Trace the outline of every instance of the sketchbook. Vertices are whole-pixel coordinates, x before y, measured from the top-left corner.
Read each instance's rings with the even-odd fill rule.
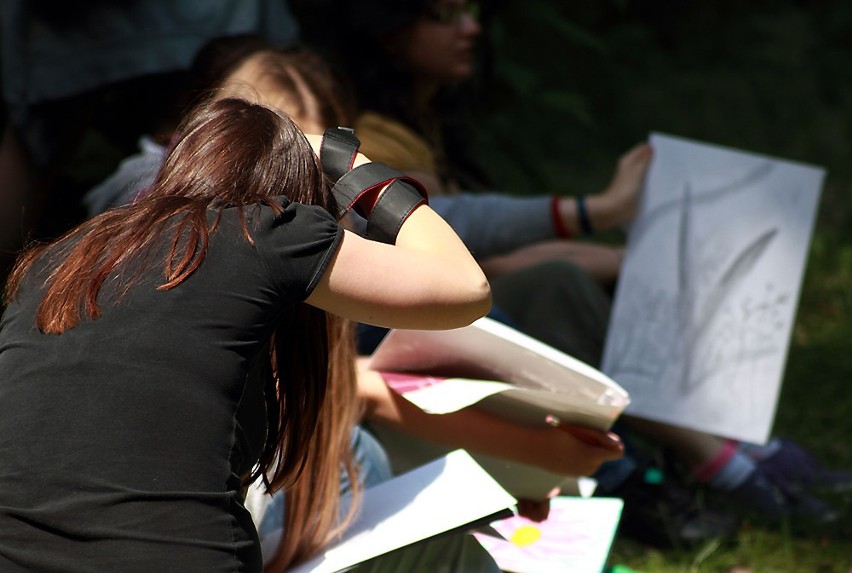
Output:
[[[825,171],[819,167],[661,134],[652,134],[650,142],[654,150],[637,215],[628,230],[627,248],[616,291],[601,369],[631,392],[629,414],[739,440],[762,443],[768,439],[773,422]]]
[[[335,573],[412,544],[452,532],[471,530],[513,515],[512,509],[518,502],[508,493],[463,450],[456,450],[429,463],[365,490],[356,519],[346,530],[338,542],[313,559],[289,569],[287,573]]]
[[[435,414],[443,414],[469,407],[475,407],[521,424],[543,426],[548,415],[565,422],[605,430],[609,429],[630,401],[627,392],[601,371],[495,320],[485,317],[464,328],[440,331],[394,330],[388,334],[371,357],[370,368],[381,372],[389,386],[423,410]],[[544,499],[559,489],[577,494],[589,493],[593,482],[556,474],[538,468],[472,452],[473,457],[517,498]],[[414,438],[378,425],[370,425],[387,450],[395,470],[400,471],[417,465],[446,451],[446,447]]]
[[[619,524],[624,503],[622,499],[598,497],[588,499],[559,496],[550,501],[550,514],[546,520],[537,523],[520,516],[514,516],[491,524],[493,528],[502,538],[480,533],[473,534],[495,560],[501,571],[508,573],[600,573],[604,570]]]

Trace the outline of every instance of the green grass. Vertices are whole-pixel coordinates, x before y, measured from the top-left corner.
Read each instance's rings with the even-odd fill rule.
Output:
[[[852,469],[852,204],[848,198],[852,183],[852,50],[847,37],[852,25],[852,5],[836,0],[815,5],[792,2],[632,2],[628,0],[588,3],[509,0],[499,6],[485,31],[494,62],[485,81],[488,105],[482,106],[479,136],[483,160],[503,187],[518,193],[553,193],[596,192],[606,183],[619,154],[653,130],[826,167],[827,173],[774,426],[774,434],[795,439],[832,466]],[[621,538],[616,541],[610,563],[646,573],[691,572],[787,572],[852,573],[852,494],[827,498],[844,512],[844,521],[827,532],[794,533],[795,524],[769,525],[745,521],[734,542],[672,551],[656,551]]]

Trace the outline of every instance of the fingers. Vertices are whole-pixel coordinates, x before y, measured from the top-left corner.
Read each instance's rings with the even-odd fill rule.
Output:
[[[640,142],[631,148],[620,157],[619,163],[643,166],[647,166],[651,159],[653,154],[653,149],[649,143],[645,142]]]
[[[654,153],[650,144],[642,142],[633,147],[620,157],[618,162],[616,172],[611,187],[613,190],[625,193],[635,192],[640,185]]]
[[[549,514],[550,508],[550,500],[546,499],[541,501],[530,500],[526,499],[518,499],[517,510],[519,515],[535,522],[540,522],[546,520]]]
[[[547,424],[567,434],[593,449],[589,453],[589,457],[599,459],[599,463],[608,460],[620,458],[624,453],[624,445],[619,436],[615,433],[563,422],[553,416],[546,416]]]
[[[646,173],[653,155],[652,147],[647,143],[643,142],[630,149],[619,158],[610,183],[601,195],[602,213],[598,214],[599,224],[608,228],[620,225],[632,219],[643,187]]]
[[[590,445],[610,449],[623,449],[623,445],[619,436],[613,433],[584,426],[562,422],[560,419],[552,415],[545,416],[545,422],[552,427],[562,430],[571,434],[582,441]]]

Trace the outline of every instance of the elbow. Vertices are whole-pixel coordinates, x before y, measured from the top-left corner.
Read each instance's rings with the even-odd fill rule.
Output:
[[[490,285],[487,279],[483,278],[482,282],[478,290],[477,302],[476,319],[480,318],[486,315],[491,311],[493,303],[492,293]]]
[[[493,302],[491,287],[484,275],[481,280],[474,283],[464,297],[464,301],[458,313],[455,313],[458,324],[451,327],[452,328],[467,326],[478,319],[484,317],[491,311]]]

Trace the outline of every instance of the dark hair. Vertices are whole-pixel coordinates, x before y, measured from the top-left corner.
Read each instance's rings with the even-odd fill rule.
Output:
[[[219,218],[226,206],[238,209],[246,242],[253,243],[243,209],[259,203],[280,211],[279,195],[296,202],[319,205],[336,214],[336,207],[311,146],[290,119],[264,107],[236,99],[224,99],[203,104],[186,116],[149,193],[133,204],[106,211],[79,225],[51,244],[30,248],[20,257],[5,287],[5,301],[11,302],[36,261],[50,268],[35,321],[44,334],[61,334],[85,320],[97,320],[100,314],[98,296],[108,276],[122,276],[119,298],[140,282],[144,268],[162,268],[163,280],[158,289],[166,290],[178,287],[203,263],[211,234],[216,232]],[[252,478],[262,477],[270,489],[300,487],[321,493],[304,501],[312,521],[303,527],[304,534],[286,559],[302,557],[322,545],[336,524],[341,460],[349,464],[348,440],[354,420],[354,367],[348,328],[343,321],[307,304],[298,304],[284,312],[271,339],[265,395],[268,419],[267,439]],[[164,258],[158,260],[154,254],[163,242],[170,247]],[[341,361],[338,366],[330,364],[331,353]],[[209,212],[218,213],[208,224]]]
[[[326,36],[335,65],[340,67],[343,75],[350,83],[359,109],[368,109],[392,116],[419,132],[423,131],[422,118],[414,105],[413,79],[406,62],[389,56],[386,45],[392,37],[412,25],[427,12],[435,0],[415,0],[402,2],[383,0],[338,0],[335,4],[334,35]]]
[[[492,185],[487,173],[474,157],[470,113],[473,100],[477,97],[475,81],[467,81],[455,86],[446,86],[439,90],[425,108],[415,92],[415,79],[407,62],[390,50],[394,38],[401,34],[432,9],[437,0],[398,1],[394,0],[326,0],[318,4],[327,7],[321,12],[317,6],[313,15],[323,25],[312,30],[310,24],[311,14],[306,14],[305,34],[307,41],[327,59],[359,111],[372,111],[395,119],[421,135],[433,147],[438,175],[443,179],[459,179],[467,189],[486,188]]]
[[[104,280],[117,268],[126,266],[129,258],[145,258],[162,234],[173,236],[172,248],[164,264],[165,282],[158,288],[169,289],[181,283],[201,264],[212,228],[207,227],[207,209],[237,206],[242,218],[244,205],[262,203],[281,209],[271,197],[285,194],[294,201],[318,204],[330,209],[333,200],[327,191],[311,147],[291,121],[266,108],[237,100],[225,100],[201,106],[191,114],[177,134],[151,189],[143,201],[102,213],[72,229],[56,242],[29,250],[21,257],[6,287],[7,301],[13,297],[22,278],[35,258],[45,253],[57,266],[50,276],[37,318],[38,327],[45,333],[60,333],[77,325],[83,317],[96,318],[100,315],[97,298]],[[232,141],[243,141],[244,145],[234,146]],[[130,280],[124,291],[134,283]]]

